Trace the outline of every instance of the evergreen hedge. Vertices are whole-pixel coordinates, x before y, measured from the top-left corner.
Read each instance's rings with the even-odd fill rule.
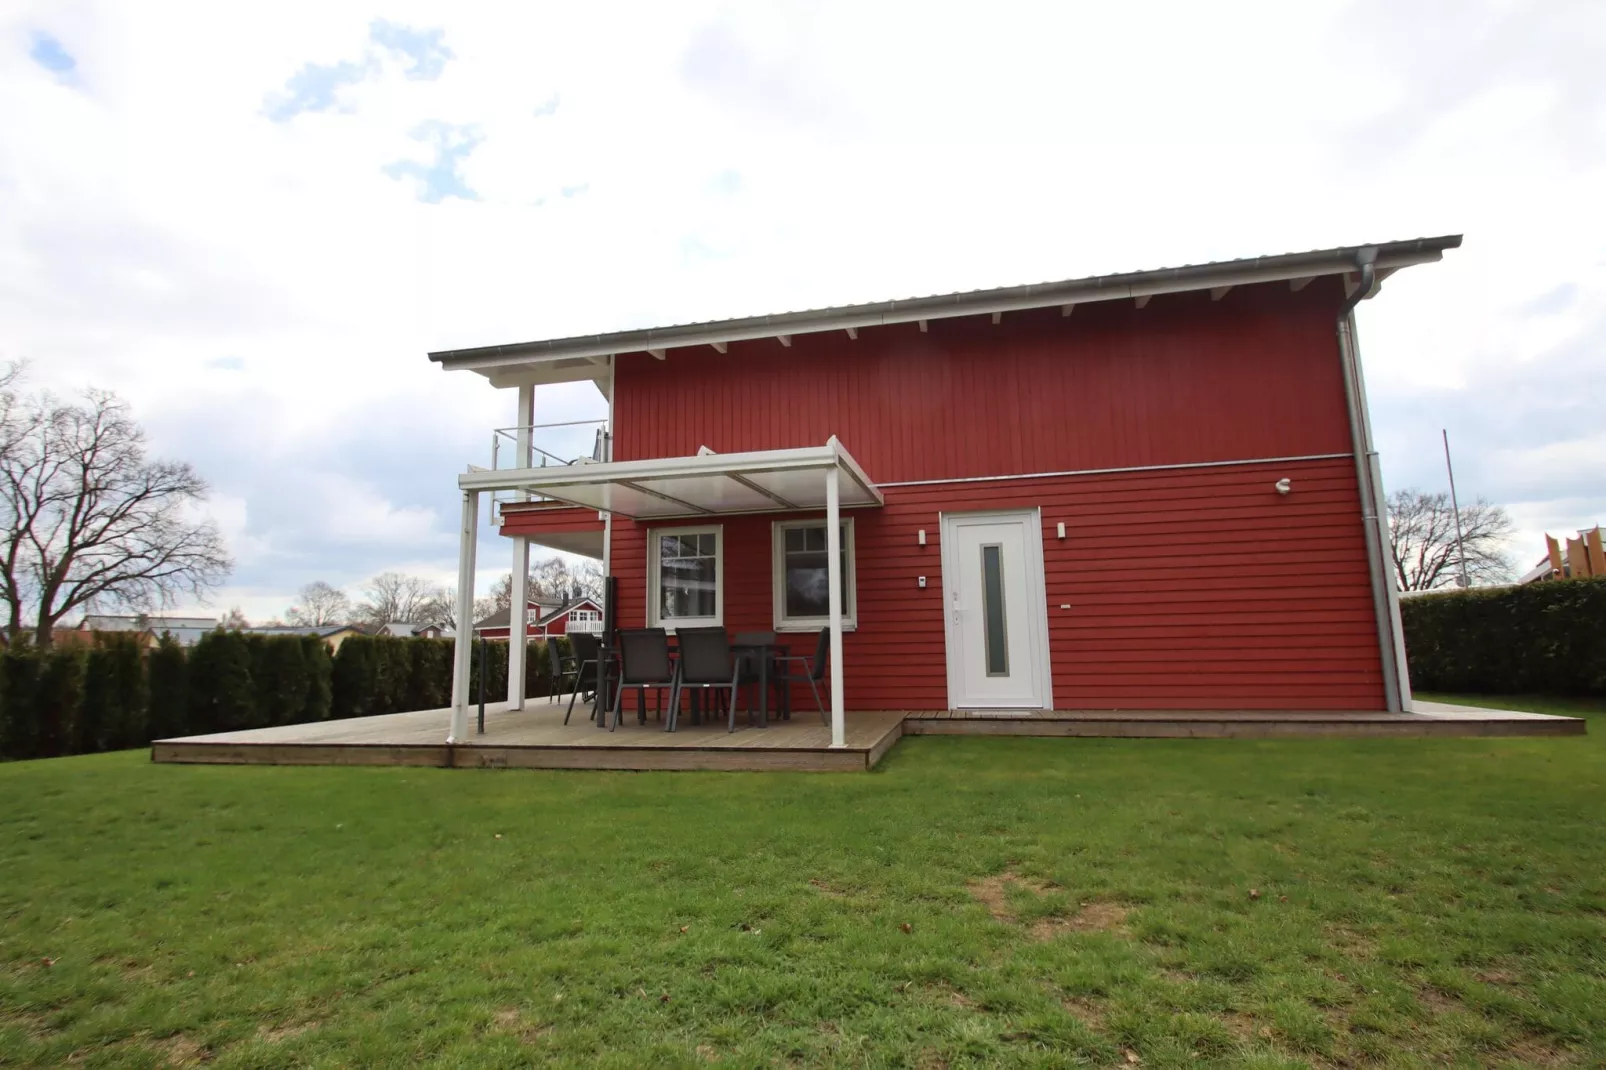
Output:
[[[1422,690],[1470,693],[1545,693],[1563,695],[1606,695],[1606,577],[1551,581],[1512,587],[1427,594],[1400,600],[1412,687]]]
[[[141,745],[150,739],[150,695],[145,652],[140,637],[131,633],[100,633],[87,653],[82,703],[79,707],[73,752],[81,753],[123,749]]]
[[[36,758],[144,746],[154,739],[443,707],[450,701],[453,649],[452,640],[352,636],[333,655],[317,636],[265,636],[215,630],[187,649],[166,636],[148,650],[139,635],[114,633],[97,635],[91,645],[59,645],[42,652],[24,641],[0,654],[0,759]],[[486,702],[501,702],[507,695],[507,642],[494,640],[486,645]],[[527,646],[526,697],[546,696],[552,681],[545,642],[535,641]],[[476,642],[470,681],[470,702],[479,698],[480,646]]]

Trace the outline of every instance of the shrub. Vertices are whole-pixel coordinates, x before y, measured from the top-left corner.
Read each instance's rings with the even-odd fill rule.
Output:
[[[468,696],[468,703],[477,707],[480,697],[481,663],[483,653],[485,682],[484,697],[487,704],[506,701],[507,696],[507,677],[508,659],[507,642],[503,640],[476,640],[473,645]]]
[[[9,647],[0,658],[0,757],[8,759],[24,759],[38,756],[37,706],[42,659],[39,652],[24,640]]]
[[[240,730],[259,725],[256,700],[251,673],[251,653],[245,636],[238,632],[213,631],[204,635],[190,650],[187,696],[189,718],[188,732],[209,733]]]
[[[371,715],[377,675],[374,638],[365,636],[350,636],[343,641],[333,657],[331,677],[332,703],[332,718],[339,719]]]
[[[88,651],[85,647],[75,644],[68,646],[56,646],[44,652],[41,659],[35,708],[37,729],[36,742],[37,754],[41,757],[55,757],[73,753],[78,718],[84,695],[84,680]]]
[[[375,670],[373,713],[400,712],[411,708],[408,703],[412,680],[410,646],[413,639],[396,637],[380,637],[375,640],[374,654]]]
[[[148,656],[147,674],[149,691],[149,731],[152,739],[164,739],[189,734],[188,661],[186,649],[170,636],[164,635]]]
[[[151,740],[150,701],[144,637],[134,633],[99,633],[87,653],[82,704],[78,715],[73,752],[80,753],[131,748],[146,745]]]
[[[309,690],[308,670],[301,635],[251,635],[244,637],[251,656],[251,682],[255,698],[257,723],[264,725],[286,725],[304,720]]]
[[[436,639],[414,639],[409,641],[409,685],[407,691],[407,708],[417,710],[445,707],[450,700],[450,682],[452,667],[452,641]]]
[[[1580,695],[1606,695],[1606,578],[1551,581],[1514,587],[1429,594],[1401,600],[1401,610],[1412,686],[1423,690],[1482,693],[1532,692]]]
[[[327,644],[320,636],[309,635],[300,637],[303,650],[303,660],[307,670],[307,689],[300,719],[304,722],[329,720],[331,716],[332,703],[331,690],[332,660]]]

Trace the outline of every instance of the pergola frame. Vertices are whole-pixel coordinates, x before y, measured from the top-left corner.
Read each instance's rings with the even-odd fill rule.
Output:
[[[480,496],[487,492],[512,491],[545,497],[644,521],[765,513],[825,510],[832,748],[846,746],[842,664],[841,515],[843,508],[880,506],[884,496],[834,436],[823,446],[729,454],[702,453],[696,456],[502,470],[472,470],[458,477],[463,499],[458,581],[459,625],[456,629],[449,743],[463,742],[467,736],[472,635],[466,621],[473,601]],[[522,605],[516,602],[510,617],[510,702],[515,702],[511,666],[515,661],[522,665]],[[653,488],[668,484],[681,492],[675,496]],[[740,490],[728,492],[726,482]]]

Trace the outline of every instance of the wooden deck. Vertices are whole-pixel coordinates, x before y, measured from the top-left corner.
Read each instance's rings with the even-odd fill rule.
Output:
[[[1585,735],[1586,722],[1579,718],[1459,706],[1417,701],[1414,712],[1401,714],[1361,711],[1028,711],[1012,712],[944,711],[908,713],[902,730],[907,734],[1062,736],[1144,738],[1361,738]]]
[[[739,712],[736,732],[728,733],[724,724],[690,725],[684,715],[678,731],[667,734],[649,711],[647,725],[638,725],[632,702],[627,701],[624,720],[617,731],[600,730],[588,721],[586,709],[577,703],[571,724],[563,725],[565,705],[533,698],[523,711],[508,712],[505,704],[488,705],[484,735],[474,734],[474,714],[470,714],[470,740],[453,746],[443,743],[451,711],[439,709],[156,741],[152,747],[153,761],[234,764],[408,765],[465,768],[557,768],[637,770],[746,770],[863,771],[873,767],[902,734],[903,712],[849,713],[845,749],[830,749],[830,729],[821,723],[816,712],[795,713],[792,721],[772,720],[768,728],[749,727]]]
[[[936,712],[874,711],[847,713],[847,748],[831,750],[829,731],[810,710],[762,729],[747,726],[739,715],[737,731],[728,734],[723,725],[684,725],[675,733],[664,733],[656,720],[640,726],[631,709],[615,733],[595,728],[578,705],[571,725],[563,725],[563,705],[536,698],[524,711],[508,712],[503,703],[487,707],[486,732],[456,746],[443,743],[450,712],[442,709],[163,740],[152,743],[152,761],[182,763],[406,766],[630,770],[867,771],[905,734],[1155,738],[1354,738],[1584,735],[1584,719],[1418,702],[1416,713],[1265,711],[1128,711]]]

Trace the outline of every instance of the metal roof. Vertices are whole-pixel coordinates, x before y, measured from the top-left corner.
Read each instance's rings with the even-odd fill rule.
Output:
[[[458,477],[460,489],[473,491],[516,490],[640,520],[709,517],[739,513],[820,510],[826,508],[826,472],[838,471],[841,508],[883,505],[884,496],[834,435],[824,446],[719,454],[710,452],[689,457],[660,458],[502,470],[476,469]]]
[[[1462,235],[1448,235],[1257,257],[998,288],[609,333],[431,352],[428,357],[448,370],[471,369],[487,374],[513,366],[589,360],[625,353],[695,345],[721,345],[749,339],[1049,307],[1355,272],[1363,259],[1371,258],[1380,277],[1406,266],[1440,260],[1445,250],[1460,247]]]

